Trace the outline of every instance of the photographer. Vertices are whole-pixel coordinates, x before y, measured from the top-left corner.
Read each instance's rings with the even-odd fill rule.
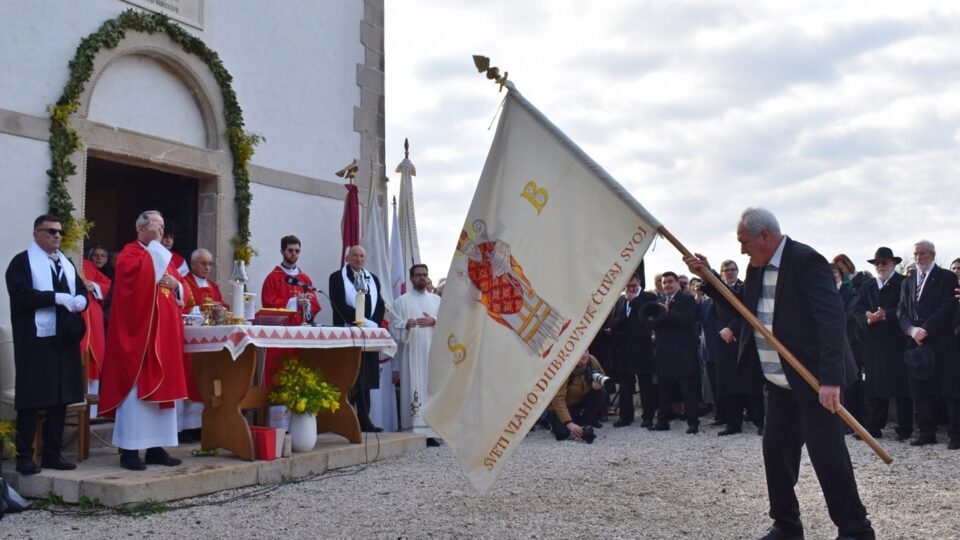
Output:
[[[612,386],[612,380],[606,376],[597,359],[585,351],[563,386],[557,392],[548,409],[547,418],[558,441],[567,440],[571,434],[581,439],[588,444],[593,442],[595,435],[592,428],[600,426],[599,419],[607,403],[609,386]]]

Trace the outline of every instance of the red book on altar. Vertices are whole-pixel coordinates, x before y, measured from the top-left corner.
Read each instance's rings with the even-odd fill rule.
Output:
[[[254,325],[273,326],[299,326],[303,321],[302,313],[296,311],[279,308],[262,308],[255,314],[254,321]]]

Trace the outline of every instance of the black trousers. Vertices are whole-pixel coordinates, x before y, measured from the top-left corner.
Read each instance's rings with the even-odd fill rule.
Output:
[[[919,432],[921,436],[935,436],[937,431],[936,396],[914,397],[914,402],[917,412],[917,419]],[[960,442],[960,399],[950,398],[945,399],[948,417],[948,426],[947,430],[951,442]]]
[[[618,377],[619,397],[618,406],[620,420],[631,421],[635,418],[634,404],[635,380],[639,389],[641,405],[641,419],[652,421],[656,412],[658,399],[657,392],[657,387],[653,382],[652,374],[639,374],[631,377]]]
[[[867,422],[866,426],[869,432],[874,433],[880,432],[887,425],[889,413],[889,404],[890,398],[872,398],[866,400]],[[913,433],[913,415],[914,411],[913,400],[909,397],[893,398],[895,401],[897,414],[897,424],[896,433],[901,436],[908,437]]]
[[[816,400],[797,400],[793,391],[767,383],[767,419],[762,445],[770,508],[770,516],[776,523],[791,527],[802,527],[799,505],[794,489],[798,479],[801,459],[801,449],[805,445],[826,501],[829,515],[841,534],[855,536],[868,533],[872,528],[858,493],[852,465],[844,437],[844,425],[840,418],[828,411]]]
[[[581,426],[581,427],[591,425],[598,422],[607,405],[608,399],[608,395],[606,391],[602,389],[600,390],[590,390],[578,403],[567,406],[573,422]],[[554,411],[550,410],[546,417],[555,436],[560,440],[570,437],[570,432]]]
[[[42,459],[55,460],[61,456],[61,451],[65,418],[66,404],[42,409],[18,409],[16,423],[16,448],[18,457],[23,457],[32,460],[34,451],[33,442],[40,410],[45,410],[46,414],[42,436],[43,442],[41,453]]]
[[[672,395],[672,388],[674,384],[679,384],[684,406],[684,417],[690,426],[699,425],[698,414],[699,397],[698,390],[700,378],[696,375],[678,377],[658,377],[659,409],[660,413],[658,424],[667,424],[671,409]]]
[[[751,419],[758,428],[762,428],[765,422],[764,401],[762,394],[731,394],[723,397],[722,402],[725,408],[723,414],[727,427],[737,429],[742,428],[743,420],[743,410],[747,410],[749,419]]]

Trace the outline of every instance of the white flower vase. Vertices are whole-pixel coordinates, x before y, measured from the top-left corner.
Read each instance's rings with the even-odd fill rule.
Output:
[[[308,452],[313,450],[317,441],[317,422],[316,415],[291,413],[289,425],[289,430],[292,441],[292,448],[293,452]]]

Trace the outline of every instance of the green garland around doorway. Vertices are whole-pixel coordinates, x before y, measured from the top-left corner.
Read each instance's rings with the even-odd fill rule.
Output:
[[[238,233],[231,241],[235,249],[234,258],[248,262],[256,253],[250,244],[249,220],[252,197],[249,187],[248,163],[254,152],[254,147],[265,139],[260,135],[244,131],[242,112],[231,84],[232,78],[217,54],[201,40],[185,31],[165,15],[144,13],[130,9],[123,12],[116,18],[104,22],[97,31],[82,39],[74,57],[69,64],[69,78],[57,103],[49,107],[51,121],[49,142],[52,166],[47,172],[50,179],[48,194],[50,212],[64,220],[63,227],[69,231],[63,242],[66,247],[78,247],[92,225],[82,218],[74,220],[73,213],[75,209],[66,187],[68,178],[77,172],[69,157],[80,148],[80,137],[71,125],[71,117],[79,105],[79,98],[93,73],[95,56],[103,48],[114,49],[129,30],[153,34],[163,32],[181,46],[185,52],[195,55],[207,64],[219,86],[223,97],[226,133],[233,156],[233,174],[235,183]]]

